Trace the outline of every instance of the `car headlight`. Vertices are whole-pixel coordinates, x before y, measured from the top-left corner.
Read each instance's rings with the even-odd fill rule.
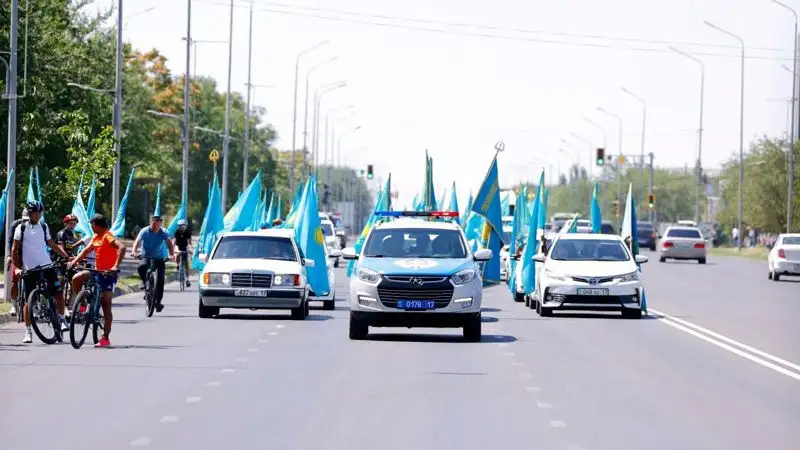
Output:
[[[230,286],[231,279],[229,273],[215,273],[205,272],[202,278],[203,284],[207,285],[211,285]]]
[[[626,282],[637,281],[639,280],[639,276],[638,271],[627,274],[621,275],[615,278],[620,282]]]
[[[357,278],[362,281],[371,284],[377,284],[380,280],[380,274],[372,270],[365,268],[361,268],[357,270]]]
[[[300,285],[300,276],[297,274],[276,274],[273,278],[273,286],[279,287],[296,286]]]
[[[452,276],[453,283],[457,285],[463,285],[472,281],[476,276],[476,271],[473,269],[466,269],[459,272]]]
[[[544,275],[549,278],[555,280],[566,281],[566,277],[565,276],[561,274],[548,269],[544,269]]]

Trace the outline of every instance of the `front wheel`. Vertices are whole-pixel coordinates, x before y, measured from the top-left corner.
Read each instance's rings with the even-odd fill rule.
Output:
[[[70,342],[74,349],[79,349],[83,344],[87,336],[92,320],[93,311],[91,311],[89,294],[84,290],[75,298],[73,305],[69,331],[70,335]],[[85,312],[80,312],[82,308]]]
[[[53,299],[49,297],[42,298],[42,292],[37,288],[32,291],[28,298],[28,308],[29,318],[33,329],[38,338],[45,344],[51,345],[61,340],[60,323]]]
[[[205,318],[203,319],[213,318],[214,316],[219,314],[219,307],[214,307],[204,306],[202,298],[199,300],[198,311],[199,318]]]
[[[700,258],[699,260],[698,258],[698,263],[701,264],[706,264],[706,258]]]
[[[632,310],[628,309],[623,309],[622,314],[623,318],[634,319],[641,319],[642,315],[642,313],[641,309]]]
[[[352,340],[361,340],[365,339],[368,335],[369,330],[369,326],[364,322],[353,317],[352,313],[349,322],[349,338]]]
[[[480,342],[481,338],[481,314],[476,315],[478,316],[468,319],[463,328],[463,336],[467,342]]]
[[[180,265],[179,270],[178,279],[180,287],[180,291],[184,291],[186,287],[186,282],[185,271],[183,266],[181,262],[181,266]]]
[[[294,320],[304,320],[306,316],[306,308],[307,302],[303,302],[298,307],[291,309],[291,319]]]
[[[525,301],[525,297],[524,293],[521,294],[517,292],[515,292],[514,295],[514,301],[518,303],[521,302]]]
[[[327,311],[334,310],[335,310],[335,300],[330,300],[328,301],[324,301],[323,304],[323,310],[329,310]]]
[[[154,273],[151,273],[148,277],[146,282],[145,289],[145,309],[146,317],[152,317],[155,307],[155,286],[156,278]]]

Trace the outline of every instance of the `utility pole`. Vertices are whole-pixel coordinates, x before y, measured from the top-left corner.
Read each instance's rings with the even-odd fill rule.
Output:
[[[246,120],[244,132],[243,163],[243,169],[242,192],[244,192],[248,185],[248,170],[249,148],[249,134],[251,111],[251,97],[252,47],[253,17],[253,4],[251,0],[250,4],[249,19],[248,63],[248,73],[246,91]]]
[[[192,0],[187,0],[187,25],[186,48],[186,67],[184,87],[184,119],[183,142],[182,190],[182,202],[186,201],[188,210],[188,179],[189,175],[188,166],[190,143],[190,116],[191,110],[190,99],[191,77],[190,69],[191,67],[191,52],[192,48],[191,27],[191,12]]]
[[[651,195],[653,193],[654,163],[654,155],[651,151],[649,154],[649,174],[648,187],[648,191]],[[654,223],[654,216],[655,218],[654,208],[648,209],[648,218],[651,223]]]
[[[120,198],[120,194],[121,136],[121,115],[122,93],[122,73],[123,41],[122,37],[123,21],[123,0],[118,0],[117,23],[116,73],[115,78],[113,123],[114,133],[115,164],[113,169],[112,192],[112,214],[113,220],[116,220]]]
[[[7,173],[15,172],[17,144],[16,140],[17,126],[17,83],[18,61],[17,57],[18,47],[18,0],[11,0],[10,21],[10,46],[9,73],[7,77],[8,105],[8,140]],[[16,181],[11,181],[7,195],[6,220],[5,224],[6,236],[10,236],[12,223],[15,219],[16,202],[15,198],[16,188]],[[11,282],[11,276],[4,285],[5,294],[4,298],[10,302]],[[5,255],[9,257],[11,249],[8,243],[9,239],[5,239]],[[16,314],[22,314],[21,310]],[[8,275],[8,271],[4,272]]]
[[[227,92],[226,101],[224,134],[223,139],[223,152],[222,187],[221,191],[222,197],[222,208],[224,213],[227,207],[227,193],[228,177],[229,157],[230,135],[230,120],[231,98],[232,57],[233,20],[234,10],[234,0],[230,0],[229,38],[228,42],[229,46],[228,71]]]

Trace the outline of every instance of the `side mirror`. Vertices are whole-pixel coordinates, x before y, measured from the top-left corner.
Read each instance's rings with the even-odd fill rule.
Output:
[[[329,252],[329,257],[332,258],[338,258],[342,256],[342,251],[337,249],[330,249]]]
[[[648,262],[649,260],[650,259],[646,256],[640,255],[636,255],[635,258],[635,262],[638,264],[643,264]]]
[[[488,261],[492,259],[492,251],[489,249],[481,249],[477,251],[476,251],[473,257],[474,261]]]
[[[356,260],[358,256],[356,253],[355,249],[351,247],[348,247],[341,251],[341,255],[343,259],[348,260]]]
[[[208,259],[208,255],[206,254],[199,254],[198,256],[198,260],[201,262],[206,263]]]
[[[543,263],[546,261],[546,257],[544,254],[540,253],[535,255],[534,255],[532,259],[536,262]]]
[[[305,259],[304,258],[303,263],[306,267],[311,268],[315,267],[315,261],[312,259]]]

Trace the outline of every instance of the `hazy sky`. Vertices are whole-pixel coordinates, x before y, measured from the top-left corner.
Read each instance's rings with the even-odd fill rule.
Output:
[[[313,73],[311,96],[315,87],[345,79],[349,85],[324,97],[323,111],[355,104],[355,115],[349,118],[344,110],[331,116],[342,142],[342,159],[359,168],[373,163],[380,178],[391,172],[403,205],[422,188],[426,147],[433,157],[437,188],[443,189],[456,180],[461,198],[477,188],[492,157],[495,141],[505,140],[506,150],[499,158],[502,184],[537,178],[543,164],[564,170],[573,158],[557,151],[565,137],[584,165],[590,158],[590,147],[570,136],[571,131],[601,146],[603,134],[582,119],[588,117],[607,129],[609,153],[619,153],[617,120],[596,111],[598,105],[623,117],[623,153],[639,154],[641,146],[642,105],[620,90],[623,86],[647,101],[646,152],[654,152],[657,165],[682,166],[696,157],[699,108],[699,65],[667,48],[672,44],[703,59],[706,69],[705,123],[703,165],[713,168],[738,149],[739,99],[739,53],[737,41],[703,24],[705,19],[742,37],[747,47],[745,86],[745,141],[762,134],[785,134],[792,76],[781,65],[791,66],[792,14],[768,0],[498,0],[491,2],[471,0],[318,0],[280,1],[254,0],[253,84],[276,85],[274,89],[256,89],[255,103],[268,109],[267,119],[278,129],[278,148],[291,148],[294,65],[297,53],[328,38],[332,41],[302,59],[299,96],[302,100],[305,69],[338,54],[339,59]],[[184,73],[187,0],[126,0],[124,38],[140,49],[158,48],[168,58],[173,73]],[[228,40],[229,8],[228,0],[193,0],[192,35],[197,40]],[[235,0],[232,89],[243,93],[247,75],[248,1]],[[216,78],[223,90],[227,81],[227,43],[198,46],[198,73]],[[117,0],[96,0],[94,7],[106,8]],[[299,113],[298,141],[302,140],[302,101]],[[800,8],[800,1],[785,0],[790,6]]]

